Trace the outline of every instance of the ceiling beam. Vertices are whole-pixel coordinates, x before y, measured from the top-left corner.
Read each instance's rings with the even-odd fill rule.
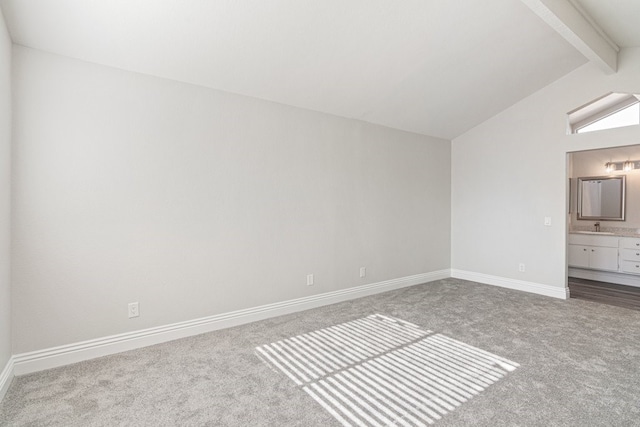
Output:
[[[620,48],[609,39],[606,35],[586,13],[581,7],[576,8],[571,0],[520,0],[524,3],[550,26],[554,29],[579,51],[606,73],[611,74],[617,72],[617,54]]]

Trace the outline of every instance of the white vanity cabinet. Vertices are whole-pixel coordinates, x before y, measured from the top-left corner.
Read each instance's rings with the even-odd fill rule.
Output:
[[[619,238],[612,236],[569,234],[568,257],[568,263],[570,267],[584,268],[609,271],[618,271]],[[640,272],[640,266],[637,271]]]
[[[632,286],[640,287],[640,237],[628,237],[620,235],[603,235],[571,233],[568,237],[568,252],[569,276],[586,279]]]
[[[640,274],[640,238],[619,238],[619,244],[620,272],[635,274]]]

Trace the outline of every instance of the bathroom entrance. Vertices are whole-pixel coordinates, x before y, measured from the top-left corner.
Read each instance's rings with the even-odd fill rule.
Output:
[[[571,297],[583,299],[640,310],[640,145],[628,146],[568,153],[568,175],[569,180],[567,241],[568,267],[568,284]]]

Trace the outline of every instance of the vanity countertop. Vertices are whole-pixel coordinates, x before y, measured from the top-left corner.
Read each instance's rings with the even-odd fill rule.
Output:
[[[608,236],[621,237],[631,237],[640,238],[640,229],[632,228],[605,228],[598,232],[593,231],[593,227],[585,228],[580,228],[569,231],[569,234],[596,235]]]

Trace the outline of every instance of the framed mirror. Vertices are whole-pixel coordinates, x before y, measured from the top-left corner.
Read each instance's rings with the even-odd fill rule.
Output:
[[[578,178],[578,200],[577,219],[582,220],[592,220],[625,221],[625,201],[626,179],[625,175],[619,176],[597,177],[582,177]]]

